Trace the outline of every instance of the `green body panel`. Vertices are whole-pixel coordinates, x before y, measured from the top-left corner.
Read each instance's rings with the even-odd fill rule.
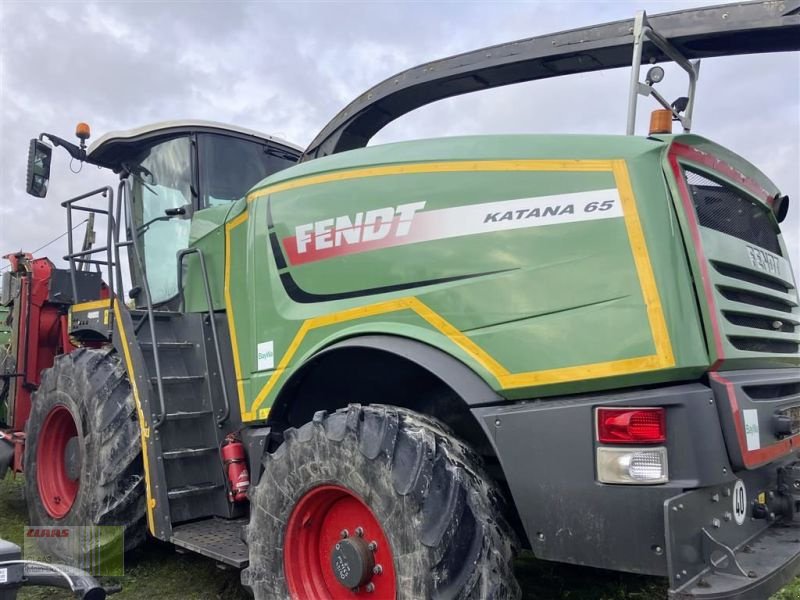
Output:
[[[516,135],[435,139],[372,147],[307,162],[277,173],[254,188],[247,200],[234,204],[224,219],[218,208],[196,213],[192,240],[206,255],[216,308],[226,307],[233,334],[243,420],[261,419],[294,370],[321,349],[343,338],[376,333],[412,338],[439,348],[464,362],[505,398],[518,399],[697,378],[709,368],[708,335],[698,309],[696,257],[686,251],[683,219],[664,165],[671,136],[661,139],[614,136],[525,136]],[[599,190],[613,190],[620,185],[619,172],[587,161],[599,161],[603,165],[624,164],[633,194],[623,216],[598,217],[491,231],[458,231],[458,220],[473,206],[523,199],[535,208],[537,202],[561,202],[544,197],[571,194],[559,207]],[[319,221],[325,236],[337,217],[346,216],[355,223],[358,213],[424,201],[411,226],[450,232],[388,243],[354,252],[342,236],[340,247],[351,252],[299,263],[298,227]],[[187,274],[187,306],[194,310],[206,309],[195,269]],[[758,358],[769,366],[796,364],[797,356]],[[722,156],[711,143],[694,136],[675,136],[684,143],[704,144]],[[512,161],[547,161],[533,168]],[[222,292],[226,262],[229,298]],[[637,245],[637,226],[644,244]]]
[[[730,313],[747,314],[756,313],[760,316],[789,323],[800,323],[800,302],[787,247],[782,235],[778,236],[782,256],[772,254],[732,236],[704,227],[698,228],[702,248],[698,249],[691,236],[687,216],[681,206],[679,189],[674,178],[669,176],[670,188],[687,247],[695,250],[689,254],[696,290],[704,290],[703,263],[707,266],[712,302],[700,300],[705,336],[709,341],[710,357],[720,370],[728,370],[800,366],[800,355],[796,353],[766,353],[740,349],[731,344],[731,337],[756,337],[768,341],[800,343],[800,328],[794,333],[747,328],[731,323],[725,315]],[[693,135],[660,136],[666,142],[675,142],[691,146],[726,163],[762,188],[769,197],[779,194],[779,189],[757,168],[740,156],[699,136]],[[723,275],[713,265],[719,263],[763,272],[761,277],[784,286],[784,291]],[[763,306],[755,307],[732,301],[720,292],[721,286],[730,290],[738,290],[771,300],[777,299],[786,304],[787,310],[777,310]],[[692,161],[680,161],[696,171],[707,174],[738,190],[750,199],[761,200],[752,195],[738,178]],[[751,249],[760,254],[765,253],[771,257],[771,270],[765,271],[751,255]],[[723,360],[717,355],[714,342],[714,321],[718,324]],[[665,153],[663,164],[666,173],[672,173]]]
[[[192,217],[190,233],[190,246],[200,249],[205,259],[214,310],[225,310],[223,294],[224,246],[224,225],[232,206],[221,205],[196,212]],[[190,312],[202,312],[208,310],[198,259],[195,255],[189,255],[184,258],[185,270],[185,287],[184,294],[186,310]]]

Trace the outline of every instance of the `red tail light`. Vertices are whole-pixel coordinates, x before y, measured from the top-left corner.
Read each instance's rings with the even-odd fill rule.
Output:
[[[596,412],[598,441],[602,443],[617,444],[638,444],[661,443],[666,441],[665,408],[598,408]]]

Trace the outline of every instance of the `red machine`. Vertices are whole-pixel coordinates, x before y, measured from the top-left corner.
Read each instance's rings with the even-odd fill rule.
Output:
[[[0,376],[9,380],[7,398],[0,398],[0,480],[10,466],[14,472],[21,472],[25,425],[31,410],[31,397],[39,385],[41,371],[52,366],[56,355],[70,352],[76,348],[69,339],[68,309],[75,301],[108,297],[108,292],[98,273],[85,272],[79,273],[79,299],[73,299],[69,271],[56,268],[47,258],[34,259],[31,254],[19,253],[6,256],[12,267],[3,274],[1,303],[10,308],[11,341],[7,352],[16,361],[7,361],[7,365],[15,363],[14,372],[3,372]]]

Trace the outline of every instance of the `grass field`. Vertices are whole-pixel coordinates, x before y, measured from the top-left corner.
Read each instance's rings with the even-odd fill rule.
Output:
[[[146,545],[127,557],[124,577],[104,584],[118,584],[122,589],[110,598],[121,600],[143,599],[178,600],[242,600],[250,597],[239,586],[239,573],[234,570],[219,570],[215,562],[193,554],[178,554],[171,545],[150,540]],[[558,565],[539,561],[526,553],[516,563],[517,576],[523,588],[525,600],[648,600],[663,599],[666,594],[665,580],[657,578],[626,575],[587,568]],[[21,478],[13,479],[9,477],[0,482],[0,537],[21,544],[26,517],[26,510],[22,491]],[[68,593],[45,588],[24,588],[19,595],[19,600],[65,600],[73,597]],[[772,600],[800,600],[800,578],[795,583],[774,596]]]

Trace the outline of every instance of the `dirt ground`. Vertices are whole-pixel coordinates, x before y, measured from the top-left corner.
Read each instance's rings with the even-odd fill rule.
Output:
[[[239,573],[235,570],[220,570],[214,561],[189,553],[179,555],[171,545],[151,540],[143,547],[126,557],[125,577],[112,581],[106,579],[105,584],[118,584],[122,589],[110,597],[117,600],[147,599],[174,600],[242,600],[249,598],[239,585]],[[516,571],[526,600],[652,600],[665,598],[666,592],[665,580],[657,578],[627,575],[586,568],[559,565],[538,561],[528,553],[517,560]],[[26,511],[20,478],[8,477],[0,483],[0,537],[21,544]],[[18,595],[19,600],[65,600],[72,598],[70,594],[46,588],[25,588]],[[800,600],[800,577],[793,583],[770,600]]]

